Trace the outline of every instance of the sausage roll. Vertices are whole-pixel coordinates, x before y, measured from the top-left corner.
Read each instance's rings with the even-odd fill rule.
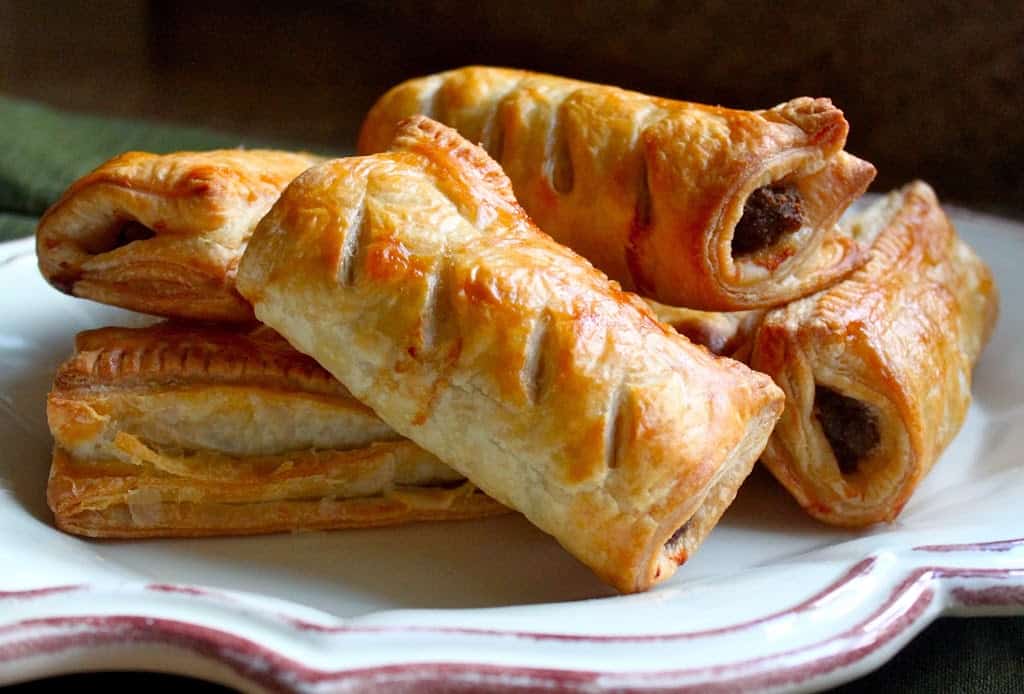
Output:
[[[46,409],[55,444],[47,497],[59,527],[71,533],[95,537],[156,537],[246,534],[384,525],[420,520],[472,518],[506,511],[433,456],[395,433],[311,359],[298,353],[267,327],[235,329],[167,324],[143,329],[106,328],[79,334],[75,354],[59,369]]]
[[[507,176],[485,152],[434,121],[416,116],[401,127],[391,152],[329,162],[300,175],[259,225],[241,262],[237,285],[260,319],[316,359],[391,426],[454,467],[493,498],[521,512],[612,585],[625,592],[642,590],[667,577],[692,553],[725,510],[762,449],[783,405],[781,392],[767,378],[734,361],[713,356],[660,323],[640,299],[623,291],[579,256],[539,231],[516,203]]]
[[[294,177],[319,160],[310,155],[264,150],[221,150],[205,152],[181,152],[164,155],[136,152],[122,154],[75,182],[41,219],[37,232],[37,251],[41,273],[55,288],[73,295],[142,312],[172,317],[225,321],[253,320],[250,306],[234,290],[234,277],[243,248],[256,224]]]
[[[741,111],[657,98],[612,87],[515,70],[469,67],[405,82],[384,95],[368,113],[357,144],[361,154],[385,150],[400,119],[419,112],[453,127],[471,141],[481,143],[504,168],[521,203],[540,228],[591,261],[624,287],[666,304],[706,310],[734,310],[779,305],[833,284],[866,260],[862,248],[837,231],[836,223],[845,208],[866,189],[875,174],[874,166],[843,152],[849,124],[828,99],[799,98],[764,111]]]
[[[961,427],[969,405],[972,368],[992,330],[997,314],[997,293],[990,270],[957,235],[929,186],[917,181],[872,206],[850,224],[851,235],[872,247],[871,262],[829,290],[768,313],[755,339],[751,367],[771,375],[787,395],[786,409],[763,455],[763,461],[813,517],[835,525],[860,526],[895,519],[917,485]]]

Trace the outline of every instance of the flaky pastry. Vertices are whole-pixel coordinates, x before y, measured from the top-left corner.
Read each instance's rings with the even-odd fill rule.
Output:
[[[123,538],[247,534],[384,525],[413,521],[473,518],[506,511],[438,459],[394,432],[311,359],[297,352],[270,329],[165,324],[143,329],[108,328],[80,333],[74,354],[59,370],[46,407],[55,446],[47,497],[59,528],[82,536]]]
[[[234,289],[234,276],[244,246],[254,227],[293,178],[320,159],[310,155],[277,151],[240,149],[160,155],[131,151],[112,159],[74,183],[41,219],[37,232],[37,251],[41,273],[53,286],[68,294],[160,316],[225,321],[252,321],[252,310]]]
[[[712,312],[668,306],[649,300],[647,302],[659,320],[669,325],[696,344],[704,346],[716,354],[730,357],[746,363],[749,359],[750,350],[757,330],[766,313],[765,309],[753,309],[745,311],[725,312]]]
[[[850,222],[850,234],[871,247],[871,261],[842,282],[824,292],[768,313],[754,341],[751,366],[772,376],[786,394],[786,408],[761,459],[810,514],[823,521],[842,526],[861,526],[894,519],[963,423],[969,404],[972,369],[994,326],[998,308],[997,292],[990,270],[958,236],[929,186],[917,181],[880,201]]]
[[[711,530],[749,472],[780,413],[783,396],[770,380],[735,361],[711,355],[658,321],[643,301],[623,291],[579,256],[539,231],[516,203],[507,177],[486,153],[435,121],[416,116],[403,125],[390,153],[331,161],[308,171],[293,182],[257,228],[239,266],[238,287],[260,319],[319,362],[394,428],[449,464],[494,498],[522,513],[620,591],[639,591],[669,577]]]
[[[843,151],[849,124],[829,99],[798,98],[763,111],[743,111],[652,97],[612,87],[517,70],[471,66],[404,82],[384,95],[366,116],[357,146],[361,154],[386,150],[399,120],[420,113],[457,129],[466,139],[482,144],[507,172],[519,201],[541,229],[588,259],[624,287],[666,304],[706,310],[735,310],[779,305],[829,286],[865,261],[864,249],[839,232],[836,223],[847,206],[864,191],[876,173],[873,166]]]

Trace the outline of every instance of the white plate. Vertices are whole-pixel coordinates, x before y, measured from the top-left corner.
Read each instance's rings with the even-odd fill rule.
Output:
[[[39,278],[30,241],[0,245],[0,683],[83,670],[144,669],[189,674],[249,689],[414,689],[425,684],[473,689],[563,688],[596,691],[608,689],[815,689],[848,680],[880,665],[938,615],[1024,614],[1024,475],[1018,462],[1024,445],[1024,312],[1015,300],[1024,295],[1024,226],[959,210],[954,216],[962,233],[993,266],[1005,300],[998,330],[975,374],[975,403],[959,436],[894,524],[860,534],[827,528],[808,519],[764,472],[755,472],[704,547],[667,583],[643,595],[616,597],[554,543],[519,517],[381,529],[252,538],[126,542],[87,541],[56,532],[43,499],[51,444],[44,418],[44,398],[56,366],[69,353],[76,331],[104,325],[140,323],[139,316],[60,295]]]

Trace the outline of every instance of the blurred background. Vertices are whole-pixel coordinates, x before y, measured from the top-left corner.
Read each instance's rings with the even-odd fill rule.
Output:
[[[339,153],[351,149],[362,115],[385,89],[406,78],[471,63],[524,67],[613,84],[658,95],[743,108],[763,108],[798,95],[830,96],[845,112],[852,125],[848,149],[878,165],[877,191],[918,176],[930,181],[949,200],[1000,211],[1024,214],[1024,6],[1020,1],[978,3],[913,0],[893,4],[870,1],[747,3],[714,0],[690,2],[461,2],[442,0],[414,3],[352,2],[333,4],[283,3],[271,6],[231,0],[216,3],[112,0],[55,3],[0,0],[0,92],[89,113],[151,118],[208,127],[239,134],[240,142],[268,141]]]

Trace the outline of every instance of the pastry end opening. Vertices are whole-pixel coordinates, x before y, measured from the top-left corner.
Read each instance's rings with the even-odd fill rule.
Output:
[[[849,476],[857,471],[862,460],[872,452],[880,443],[880,434],[877,414],[872,407],[861,401],[841,394],[825,386],[817,385],[813,411],[833,451],[841,473]]]
[[[664,544],[665,551],[667,555],[674,558],[677,562],[681,562],[684,557],[679,556],[684,547],[684,537],[689,530],[693,520],[693,516],[673,532],[670,537]]]
[[[110,252],[136,241],[147,240],[157,236],[153,230],[137,221],[133,220],[126,220],[111,227],[108,232],[97,236],[83,243],[83,247],[88,253],[95,255]]]
[[[749,256],[774,245],[784,236],[798,230],[804,225],[805,217],[801,195],[796,186],[782,183],[774,183],[756,189],[746,200],[742,215],[734,230],[731,247],[733,256],[737,258]]]

